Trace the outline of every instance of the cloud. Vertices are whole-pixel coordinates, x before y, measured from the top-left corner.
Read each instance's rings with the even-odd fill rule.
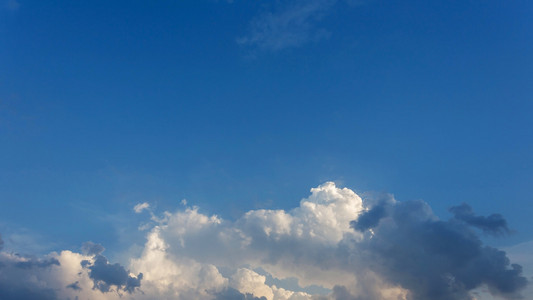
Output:
[[[380,222],[372,222],[373,226],[364,241],[352,245],[360,259],[354,266],[373,272],[390,283],[398,285],[409,290],[412,299],[473,299],[469,292],[482,285],[488,286],[492,294],[510,297],[517,297],[519,291],[527,285],[527,279],[521,275],[522,269],[519,265],[511,264],[505,252],[482,244],[472,228],[481,224],[492,229],[499,228],[502,222],[489,225],[478,220],[488,220],[480,216],[461,223],[453,219],[449,221],[442,221],[437,218],[426,203],[421,201],[410,201],[406,202],[386,201],[368,211],[367,215],[378,215],[371,212],[387,210],[388,214],[381,214]],[[457,209],[451,209],[457,216],[474,216],[468,206],[463,205]],[[358,226],[360,222],[356,221],[351,225]],[[347,250],[347,254],[353,254],[352,250]]]
[[[144,203],[140,203],[134,206],[134,210],[136,213],[140,213],[144,210],[149,208],[150,207],[149,203],[145,202]]]
[[[79,291],[83,289],[79,286],[79,281],[77,281],[75,282],[70,284],[65,287],[70,288],[74,290]]]
[[[467,224],[473,227],[480,229],[488,234],[497,235],[504,235],[510,233],[510,229],[508,228],[507,223],[503,216],[499,214],[493,214],[487,217],[481,216],[475,216],[471,208],[468,204],[464,203],[460,205],[450,208],[450,212],[454,213],[454,218]]]
[[[265,296],[260,298],[254,296],[253,294],[244,294],[233,288],[228,288],[221,292],[216,294],[214,299],[217,300],[266,300]]]
[[[372,207],[360,215],[357,219],[350,222],[350,226],[356,230],[362,232],[373,228],[379,225],[380,220],[386,216],[388,212],[387,211],[388,206],[389,206],[387,202],[393,200],[390,198],[386,198],[385,200]]]
[[[50,258],[45,260],[41,260],[32,258],[27,260],[20,261],[15,264],[16,267],[23,269],[41,268],[45,268],[50,266],[55,265],[59,266],[60,265],[59,261],[55,258]]]
[[[6,300],[47,299],[122,299],[120,291],[124,291],[129,293],[137,291],[142,276],[133,277],[128,275],[126,281],[123,281],[123,272],[124,268],[117,264],[112,265],[107,263],[107,259],[103,257],[92,257],[66,250],[59,253],[53,252],[42,258],[36,258],[5,252],[0,252],[0,299]],[[106,283],[110,288],[113,284],[116,289],[93,289],[95,283],[99,287]]]
[[[102,245],[94,243],[90,241],[83,243],[82,247],[81,249],[84,254],[89,256],[101,254],[105,249]]]
[[[15,299],[57,299],[54,289],[40,282],[38,277],[42,274],[46,274],[49,269],[60,266],[59,262],[53,258],[38,259],[25,257],[14,254],[9,254],[4,252],[0,252],[0,299],[4,299],[8,300]]]
[[[104,293],[109,292],[113,285],[118,291],[122,290],[131,293],[138,287],[140,287],[140,283],[143,277],[143,273],[139,273],[136,277],[130,276],[123,266],[116,263],[111,265],[104,256],[97,254],[92,263],[86,259],[80,263],[83,267],[89,269],[89,276],[94,282],[94,288],[99,290]]]
[[[5,4],[5,6],[8,10],[13,11],[17,11],[20,7],[20,3],[16,0],[8,0]]]
[[[4,245],[4,240],[3,242],[2,237],[0,233],[0,252],[2,250]]]
[[[335,0],[300,0],[282,4],[275,12],[265,12],[254,19],[251,23],[248,34],[238,39],[237,42],[242,45],[262,50],[275,51],[299,46],[310,41],[316,41],[328,37],[329,33],[325,30],[317,27],[316,23],[329,13],[330,9],[337,1]]]
[[[250,211],[233,221],[204,213],[197,207],[183,207],[174,212],[163,212],[160,216],[150,215],[153,227],[148,230],[144,247],[140,255],[123,257],[120,261],[129,261],[128,267],[110,263],[102,254],[103,246],[90,242],[84,243],[81,254],[67,250],[38,259],[0,251],[0,299],[26,299],[16,295],[47,299],[178,299],[344,300],[348,299],[405,300],[472,299],[481,287],[496,297],[517,298],[528,283],[519,265],[512,264],[505,252],[483,244],[478,235],[478,229],[498,231],[508,227],[500,218],[476,216],[470,207],[463,205],[451,209],[454,217],[444,222],[434,215],[428,204],[422,201],[399,202],[389,195],[375,201],[364,200],[349,188],[340,188],[330,181],[311,190],[309,197],[302,199],[297,207],[290,210],[259,209]],[[311,289],[312,285],[321,287],[327,292],[318,294]]]

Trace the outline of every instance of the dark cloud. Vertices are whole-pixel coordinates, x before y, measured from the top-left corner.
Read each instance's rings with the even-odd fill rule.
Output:
[[[48,272],[51,267],[55,267],[60,265],[58,260],[54,258],[46,259],[40,259],[15,255],[10,256],[0,256],[0,299],[5,300],[20,300],[41,299],[45,300],[52,299],[57,299],[56,292],[52,289],[47,287],[37,280],[40,274]]]
[[[37,299],[42,300],[56,300],[57,298],[55,291],[51,289],[40,288],[35,285],[29,284],[19,284],[12,282],[8,283],[4,282],[0,282],[0,299],[5,300],[33,300]]]
[[[82,253],[89,256],[101,254],[105,249],[102,245],[94,243],[90,241],[83,243],[82,248],[81,246]]]
[[[331,297],[332,298],[336,300],[359,300],[352,295],[350,293],[344,286],[334,286]]]
[[[388,206],[386,202],[381,202],[359,216],[358,219],[350,222],[350,226],[356,230],[362,232],[375,227],[379,224],[380,220],[386,216],[387,212],[386,210]]]
[[[499,214],[493,214],[487,217],[481,216],[476,216],[471,208],[468,204],[464,203],[460,205],[450,208],[450,212],[454,214],[454,218],[467,224],[473,227],[480,229],[488,234],[497,235],[504,235],[510,233],[510,229],[508,228],[507,223],[503,216]]]
[[[469,207],[464,205],[454,210],[455,215],[470,221],[458,222],[454,219],[447,221],[438,220],[426,203],[421,201],[396,202],[383,202],[363,215],[363,222],[353,221],[352,226],[358,230],[373,228],[372,232],[366,232],[367,238],[349,250],[357,253],[345,253],[346,257],[357,255],[361,257],[357,272],[361,272],[361,267],[379,275],[391,284],[401,286],[410,291],[412,300],[467,300],[472,299],[469,292],[483,284],[487,285],[492,293],[509,297],[519,297],[519,291],[527,285],[527,279],[522,275],[520,265],[511,265],[504,251],[485,246],[471,228],[483,225],[492,230],[502,227],[505,222],[488,222],[495,218],[474,217]]]
[[[244,294],[233,288],[228,288],[216,294],[214,299],[217,300],[267,300],[266,297],[256,297],[251,294],[248,293]]]
[[[103,256],[99,254],[95,256],[95,260],[93,264],[85,260],[81,262],[82,267],[89,269],[89,277],[93,280],[94,288],[99,290],[104,293],[109,291],[112,286],[116,286],[117,290],[122,290],[130,293],[134,292],[135,288],[140,287],[141,280],[144,274],[140,273],[135,277],[131,277],[124,267],[117,263],[113,264],[109,264],[108,260]]]
[[[331,293],[325,296],[315,296],[311,299],[316,300],[375,300],[382,299],[382,297],[378,290],[374,287],[368,286],[365,284],[358,288],[358,290],[365,290],[361,292],[356,296],[350,293],[346,287],[344,286],[335,285],[332,290]],[[398,300],[404,299],[402,298],[398,298]],[[366,289],[371,287],[371,290]]]
[[[2,250],[4,245],[4,240],[3,242],[2,237],[0,233],[0,252]]]
[[[68,288],[78,291],[82,290],[82,289],[79,285],[79,281],[77,281],[73,283],[66,286]]]
[[[53,265],[59,266],[60,264],[58,260],[54,258],[46,259],[42,260],[33,258],[28,260],[15,263],[15,266],[22,269],[42,268],[46,268]]]

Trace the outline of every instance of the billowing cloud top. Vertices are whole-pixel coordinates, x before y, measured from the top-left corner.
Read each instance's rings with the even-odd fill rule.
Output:
[[[146,243],[140,256],[129,258],[129,267],[111,263],[102,254],[104,247],[90,242],[84,244],[81,254],[66,250],[40,259],[0,251],[0,299],[53,299],[211,299],[265,299],[269,300],[322,299],[379,299],[384,300],[473,299],[472,290],[483,287],[495,296],[508,298],[519,297],[519,292],[528,284],[519,265],[511,264],[505,252],[482,244],[476,229],[488,233],[508,231],[507,225],[500,215],[486,217],[476,216],[468,205],[452,208],[453,218],[448,221],[438,220],[426,203],[421,201],[399,202],[390,196],[374,201],[364,201],[350,189],[337,187],[334,183],[330,182],[311,189],[311,195],[301,201],[299,206],[291,210],[251,210],[235,221],[224,220],[215,215],[202,214],[197,207],[190,207],[174,212],[165,212],[159,217],[152,215],[153,227],[148,231]],[[321,292],[317,294],[310,286],[321,287]]]

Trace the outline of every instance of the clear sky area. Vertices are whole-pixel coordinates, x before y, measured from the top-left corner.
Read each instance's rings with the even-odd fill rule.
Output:
[[[533,222],[533,1],[292,0],[186,0],[74,1],[0,0],[0,299],[258,299],[277,300],[316,299],[436,300],[533,298]]]

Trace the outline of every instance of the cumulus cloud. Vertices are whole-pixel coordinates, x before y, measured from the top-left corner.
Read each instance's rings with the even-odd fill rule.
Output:
[[[376,201],[364,200],[349,188],[339,188],[332,181],[311,189],[310,196],[301,200],[299,206],[291,210],[252,210],[233,221],[202,213],[198,207],[186,207],[173,212],[164,212],[158,217],[151,215],[153,227],[148,230],[146,242],[140,255],[124,259],[129,261],[128,267],[110,263],[102,254],[103,246],[89,242],[83,244],[82,253],[64,251],[39,259],[0,252],[0,294],[1,299],[21,299],[14,296],[23,293],[43,294],[43,299],[91,298],[96,299],[206,299],[323,300],[370,299],[383,300],[472,299],[476,289],[485,288],[495,297],[516,298],[527,283],[520,266],[511,263],[505,252],[483,244],[475,231],[498,232],[508,228],[502,217],[477,217],[469,206],[463,205],[450,209],[454,216],[446,221],[439,219],[424,201],[398,202],[390,195]],[[321,286],[328,294],[312,293],[311,285]]]
[[[7,252],[0,252],[0,299],[7,300],[48,299],[121,299],[122,292],[134,293],[139,286],[142,275],[134,277],[129,274],[124,278],[124,268],[117,264],[109,264],[106,258],[100,255],[94,256],[89,256],[65,250],[60,253],[53,252],[42,258],[38,258]]]
[[[469,292],[482,285],[488,286],[492,293],[509,297],[517,297],[519,291],[527,285],[527,279],[521,275],[522,269],[519,265],[511,264],[505,253],[497,249],[483,245],[471,227],[478,227],[482,225],[493,230],[501,226],[499,221],[495,226],[492,222],[486,223],[485,217],[474,217],[470,207],[463,205],[451,210],[465,222],[460,223],[455,220],[443,221],[437,218],[426,203],[421,201],[398,202],[394,201],[384,201],[367,211],[363,216],[368,216],[373,226],[366,228],[357,220],[351,223],[354,228],[369,230],[367,238],[353,246],[361,260],[356,266],[374,272],[389,282],[401,286],[409,291],[412,299],[473,299]],[[353,250],[346,250],[348,254]]]

